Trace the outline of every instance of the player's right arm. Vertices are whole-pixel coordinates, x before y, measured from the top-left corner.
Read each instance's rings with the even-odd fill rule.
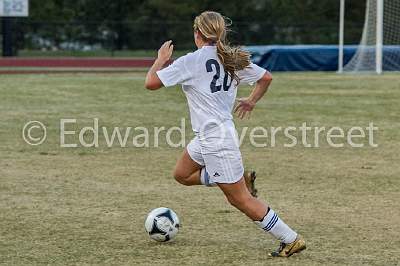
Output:
[[[165,42],[158,51],[158,56],[154,63],[147,73],[145,83],[145,87],[150,90],[156,90],[162,87],[163,85],[162,81],[160,79],[157,74],[157,71],[161,70],[165,64],[169,61],[172,55],[173,49],[173,45],[171,40],[166,42]]]

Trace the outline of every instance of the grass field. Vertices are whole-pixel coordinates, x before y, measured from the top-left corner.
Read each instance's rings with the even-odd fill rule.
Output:
[[[400,99],[399,74],[351,76],[317,73],[276,74],[271,90],[257,107],[250,121],[235,121],[239,129],[245,126],[300,126],[302,122],[325,127],[339,126],[347,129],[353,126],[366,127],[371,120],[379,128],[375,141],[380,147],[351,148],[347,145],[342,148],[331,148],[324,142],[317,148],[306,148],[301,145],[291,148],[282,147],[283,137],[278,137],[277,147],[255,148],[246,139],[241,149],[245,164],[258,171],[258,187],[260,194],[285,220],[308,240],[308,250],[289,259],[270,260],[266,252],[277,247],[277,243],[229,205],[218,188],[186,187],[177,184],[171,176],[172,167],[183,149],[168,147],[162,140],[159,148],[114,147],[109,148],[102,144],[97,148],[60,148],[59,120],[63,118],[77,118],[76,129],[93,125],[93,118],[98,118],[100,126],[113,127],[142,126],[146,127],[179,125],[181,117],[188,118],[187,107],[184,96],[178,88],[150,92],[143,89],[144,74],[139,73],[128,74],[69,74],[0,76],[0,263],[6,265],[46,264],[57,265],[73,264],[136,265],[398,265],[400,258]],[[182,228],[174,242],[163,244],[150,241],[144,230],[144,220],[150,209],[164,205],[175,210],[181,218]],[[42,121],[47,127],[47,139],[41,146],[30,146],[24,142],[21,133],[24,124],[32,119]],[[250,88],[246,86],[239,91],[240,96],[248,95]],[[190,126],[187,122],[187,140],[191,139]],[[68,142],[77,141],[78,137],[69,135]]]

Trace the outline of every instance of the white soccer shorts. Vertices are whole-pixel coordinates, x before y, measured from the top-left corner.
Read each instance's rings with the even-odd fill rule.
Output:
[[[187,146],[187,150],[191,158],[200,165],[205,166],[207,172],[209,176],[209,183],[236,183],[243,177],[244,171],[241,155],[239,148],[237,135],[235,129],[228,128],[223,137],[218,131],[207,135],[203,137],[197,135]]]

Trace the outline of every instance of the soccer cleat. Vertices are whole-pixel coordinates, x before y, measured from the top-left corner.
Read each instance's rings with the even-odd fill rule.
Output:
[[[269,255],[272,257],[289,257],[294,254],[297,253],[301,252],[302,250],[306,249],[306,244],[304,239],[303,239],[299,234],[294,242],[289,244],[281,243],[279,248],[275,251],[270,253]]]
[[[249,191],[253,197],[257,197],[257,190],[255,187],[256,172],[254,171],[245,171],[244,173],[244,177],[246,185]]]

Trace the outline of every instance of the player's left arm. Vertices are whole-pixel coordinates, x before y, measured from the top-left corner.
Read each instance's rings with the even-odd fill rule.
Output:
[[[152,66],[149,70],[146,76],[145,85],[146,88],[150,90],[156,90],[164,86],[163,85],[163,84],[156,72],[162,69],[165,64],[169,61],[172,55],[173,49],[173,45],[171,40],[166,42],[162,45],[158,51],[158,56]]]
[[[250,117],[251,111],[253,110],[257,103],[264,95],[267,91],[272,81],[272,76],[267,70],[262,77],[257,81],[255,87],[252,91],[249,97],[245,98],[242,98],[238,99],[238,102],[234,110],[235,114],[236,112],[238,116],[242,120],[245,116]]]

